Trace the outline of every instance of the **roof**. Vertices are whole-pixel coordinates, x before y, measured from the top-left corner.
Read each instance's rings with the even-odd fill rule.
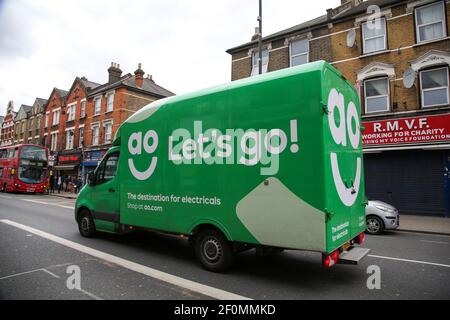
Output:
[[[68,91],[63,90],[61,89],[55,88],[55,89],[60,97],[63,98],[67,96],[68,95]]]
[[[335,23],[346,20],[356,15],[367,12],[367,8],[371,5],[376,5],[382,8],[388,6],[398,4],[396,3],[406,2],[406,0],[366,0],[361,3],[357,6],[351,8],[338,14],[334,18],[329,19],[327,13],[321,16],[308,21],[263,37],[263,42],[271,40],[285,36],[291,34],[295,32],[304,31],[315,29],[319,27],[327,25],[329,23]],[[257,39],[243,44],[226,50],[227,53],[231,54],[242,50],[248,48],[256,46],[258,42]]]
[[[135,83],[135,77],[129,73],[120,78],[119,80],[113,83],[108,83],[101,85],[97,87],[89,93],[89,96],[93,96],[102,92],[114,89],[123,86],[135,91],[138,91],[160,97],[167,97],[175,94],[157,84],[152,80],[145,78],[143,80],[143,84],[142,88],[137,87]]]
[[[89,80],[83,77],[79,79],[80,80],[84,87],[88,89],[94,89],[100,86],[100,84]]]
[[[23,108],[24,111],[27,112],[31,111],[32,107],[32,106],[22,104],[19,109],[19,110]]]
[[[36,98],[36,99],[38,102],[40,106],[44,106],[48,101],[47,99],[40,98]]]
[[[144,78],[143,83],[142,90],[157,94],[157,95],[166,97],[174,95],[174,93],[164,88],[157,84],[152,80],[147,78]],[[124,79],[124,84],[129,87],[134,87],[132,88],[141,89],[136,86],[135,81],[135,76],[133,76],[125,80]]]

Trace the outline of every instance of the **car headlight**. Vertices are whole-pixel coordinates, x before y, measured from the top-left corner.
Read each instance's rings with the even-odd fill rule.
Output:
[[[385,212],[393,212],[395,211],[391,209],[381,205],[376,205],[375,207],[380,210],[381,210]]]

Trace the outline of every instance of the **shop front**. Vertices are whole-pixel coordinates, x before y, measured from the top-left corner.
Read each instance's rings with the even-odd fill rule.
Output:
[[[100,162],[107,150],[90,150],[88,151],[84,151],[84,156],[83,160],[81,164],[82,168],[82,177],[83,185],[87,180],[87,176],[89,173],[94,171],[98,164]]]
[[[401,213],[427,215],[446,216],[450,217],[450,113],[445,114],[409,117],[372,121],[363,121],[364,130],[363,135],[366,193],[369,200],[380,200],[391,204],[398,208]]]
[[[68,177],[77,178],[80,173],[81,155],[82,157],[81,151],[69,151],[67,152],[60,152],[57,157],[57,163],[54,167],[54,170],[58,172],[58,175],[62,175],[64,177]]]

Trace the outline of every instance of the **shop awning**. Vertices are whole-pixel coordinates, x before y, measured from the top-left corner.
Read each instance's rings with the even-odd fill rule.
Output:
[[[53,169],[62,171],[67,170],[74,170],[76,167],[76,165],[58,165],[53,167],[55,168]]]

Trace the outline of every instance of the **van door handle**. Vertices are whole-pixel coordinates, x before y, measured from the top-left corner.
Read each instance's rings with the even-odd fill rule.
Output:
[[[110,188],[108,191],[112,193],[116,191],[115,190],[114,188]]]

